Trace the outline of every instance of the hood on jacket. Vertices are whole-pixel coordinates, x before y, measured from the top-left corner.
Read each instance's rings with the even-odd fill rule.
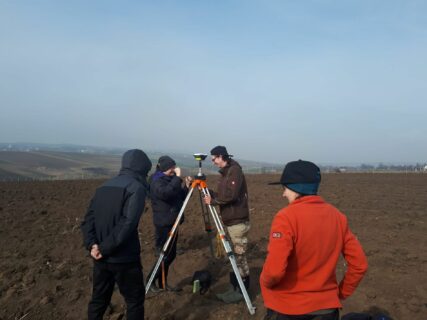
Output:
[[[152,163],[146,154],[141,150],[137,149],[133,149],[125,152],[122,157],[122,161],[120,173],[130,171],[135,173],[144,178],[146,177],[152,166]]]

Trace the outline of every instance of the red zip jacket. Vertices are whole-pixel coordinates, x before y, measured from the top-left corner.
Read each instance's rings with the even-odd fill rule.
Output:
[[[367,270],[367,259],[359,242],[349,229],[346,216],[325,201],[318,195],[301,197],[279,211],[273,220],[268,248],[268,254],[260,278],[260,283],[265,306],[270,309],[281,313],[293,315],[305,314],[322,309],[335,308],[341,307],[340,299],[344,299],[351,295]],[[335,271],[341,253],[347,262],[347,270],[343,279],[338,286]]]

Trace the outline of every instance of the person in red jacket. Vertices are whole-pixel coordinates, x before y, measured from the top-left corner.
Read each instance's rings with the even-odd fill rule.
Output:
[[[288,201],[289,205],[278,212],[272,222],[267,255],[260,278],[260,283],[264,304],[267,309],[266,319],[285,320],[295,319],[302,320],[320,319],[325,320],[338,320],[341,302],[352,294],[362,279],[367,270],[367,259],[359,242],[349,228],[346,216],[333,206],[324,201],[317,193],[321,178],[320,169],[312,162],[299,160],[288,163],[285,167],[279,183],[272,184],[281,184],[284,190],[283,195]],[[335,269],[341,253],[347,264],[347,269],[343,279],[337,284]]]

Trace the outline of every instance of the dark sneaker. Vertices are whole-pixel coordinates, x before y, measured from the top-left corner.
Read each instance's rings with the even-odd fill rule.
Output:
[[[233,294],[235,290],[234,289],[231,285],[226,292],[225,290],[225,292],[216,294],[216,297],[220,300],[224,301],[224,298],[228,296],[229,295]]]
[[[166,291],[162,288],[157,287],[154,283],[150,286],[150,287],[149,291],[153,293],[159,293],[163,291]]]
[[[174,292],[178,292],[182,291],[182,288],[177,287],[173,287],[169,285],[166,285],[166,290],[169,291]]]
[[[244,300],[244,296],[242,294],[239,290],[235,290],[237,291],[233,291],[233,293],[224,296],[222,297],[224,298],[220,299],[226,303],[236,303],[241,301]]]

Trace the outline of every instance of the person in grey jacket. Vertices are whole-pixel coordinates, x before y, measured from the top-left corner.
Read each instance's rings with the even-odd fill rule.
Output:
[[[131,320],[144,319],[144,308],[145,292],[140,254],[141,249],[137,230],[140,218],[144,210],[148,186],[146,179],[148,173],[152,165],[151,161],[143,151],[135,149],[125,152],[122,158],[122,166],[118,175],[106,182],[97,189],[91,201],[81,226],[84,244],[94,261],[93,274],[93,287],[92,298],[88,306],[88,319],[102,319],[104,313],[110,302],[115,283],[118,285],[120,292],[124,297],[127,307],[127,318]]]

